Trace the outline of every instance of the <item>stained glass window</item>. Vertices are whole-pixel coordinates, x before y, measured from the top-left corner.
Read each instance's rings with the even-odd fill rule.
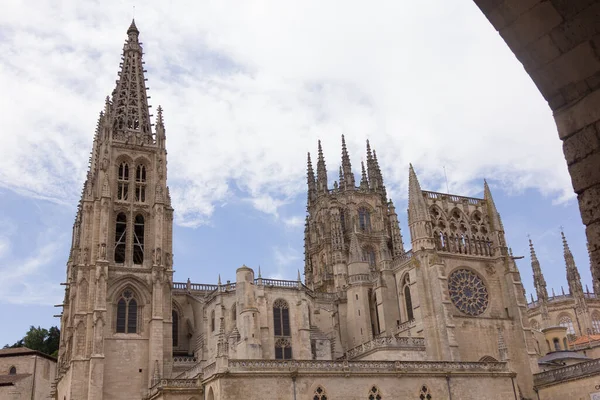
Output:
[[[489,297],[487,289],[484,283],[480,277],[472,271],[465,269],[460,269],[453,272],[450,276],[448,282],[449,295],[454,305],[462,312],[468,315],[475,316],[482,314],[488,308]]]

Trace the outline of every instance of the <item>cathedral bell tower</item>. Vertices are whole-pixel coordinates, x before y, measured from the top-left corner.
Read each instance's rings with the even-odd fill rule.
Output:
[[[357,186],[344,136],[342,136],[341,164],[339,168],[339,180],[334,182],[331,190],[327,183],[328,177],[322,147],[319,140],[316,178],[309,153],[307,173],[308,192],[307,217],[305,227],[305,277],[306,285],[316,291],[334,293],[346,292],[349,312],[347,332],[343,341],[350,348],[386,331],[389,333],[399,319],[396,295],[394,278],[391,265],[394,259],[404,254],[403,243],[397,216],[393,203],[388,199],[377,157],[367,140],[366,165],[361,162],[361,179]]]
[[[162,109],[158,106],[155,130],[151,124],[142,49],[136,24],[132,22],[128,30],[116,86],[100,115],[93,143],[88,172],[73,229],[72,247],[67,264],[66,288],[61,321],[61,333],[56,390],[59,399],[96,399],[141,398],[152,384],[152,377],[170,375],[172,353],[171,328],[172,248],[172,226],[173,212],[166,180],[166,163],[165,132]]]

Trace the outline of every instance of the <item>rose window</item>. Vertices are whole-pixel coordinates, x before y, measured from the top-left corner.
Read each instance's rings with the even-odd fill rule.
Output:
[[[482,314],[487,309],[489,298],[487,289],[481,278],[472,271],[465,269],[460,269],[455,271],[450,275],[448,283],[449,295],[454,305],[462,312],[468,315],[475,316]]]

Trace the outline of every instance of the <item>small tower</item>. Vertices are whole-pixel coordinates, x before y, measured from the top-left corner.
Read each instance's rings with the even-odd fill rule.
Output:
[[[531,264],[533,272],[533,281],[537,296],[539,304],[542,317],[542,328],[547,328],[550,324],[550,319],[548,311],[548,294],[545,279],[541,270],[540,264],[537,258],[533,244],[530,238],[529,240],[530,254],[531,260]]]
[[[581,331],[578,333],[581,335],[592,331],[591,317],[589,311],[579,273],[565,236],[563,231],[561,229],[561,234],[563,245],[563,252],[566,268],[566,274],[570,295],[574,298],[576,306],[576,310]]]
[[[408,220],[411,237],[413,251],[424,249],[434,249],[434,240],[432,233],[431,221],[428,208],[416,174],[412,165],[409,166]]]

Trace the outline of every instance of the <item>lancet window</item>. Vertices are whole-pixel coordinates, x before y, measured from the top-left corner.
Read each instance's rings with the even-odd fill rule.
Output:
[[[595,311],[592,315],[592,325],[593,333],[598,334],[600,333],[600,313],[596,312]]]
[[[117,180],[117,200],[121,200],[125,201],[128,200],[129,178],[129,167],[128,163],[124,162],[119,165]]]
[[[213,309],[211,312],[211,331],[214,332],[215,330],[215,312]]]
[[[371,230],[371,223],[369,210],[363,207],[362,207],[358,210],[359,218],[359,228],[361,231],[368,232]]]
[[[369,392],[368,400],[379,400],[383,399],[383,397],[380,392],[378,388],[376,386],[372,386]]]
[[[143,264],[144,258],[144,217],[141,215],[137,215],[135,218],[134,228],[133,247],[133,258],[134,264]]]
[[[116,218],[115,238],[115,242],[114,259],[115,263],[125,263],[126,245],[127,219],[125,213],[119,213]]]
[[[129,289],[125,289],[122,293],[117,303],[116,324],[116,333],[137,333],[138,317],[138,306],[133,291]]]
[[[432,398],[432,396],[427,386],[423,385],[421,388],[420,394],[419,397],[420,400],[431,400]]]
[[[145,202],[146,198],[146,166],[139,164],[136,169],[135,198],[136,202]]]
[[[290,326],[289,308],[288,303],[281,299],[274,301],[273,308],[274,333],[275,345],[275,359],[292,359],[291,333]]]
[[[327,400],[328,398],[324,389],[320,386],[318,386],[315,390],[312,400]]]
[[[172,343],[173,347],[177,347],[178,346],[179,326],[179,315],[177,311],[176,310],[172,310]]]
[[[16,375],[17,371],[16,367],[15,366],[11,366],[9,370],[9,375]]]
[[[404,297],[405,308],[407,319],[407,320],[411,321],[410,320],[414,319],[414,315],[413,310],[411,294],[410,289],[410,279],[408,274],[406,274],[403,281],[402,289]]]
[[[364,248],[363,249],[363,260],[369,264],[371,266],[375,266],[376,264],[376,257],[375,252],[373,248],[369,246],[368,246]]]

